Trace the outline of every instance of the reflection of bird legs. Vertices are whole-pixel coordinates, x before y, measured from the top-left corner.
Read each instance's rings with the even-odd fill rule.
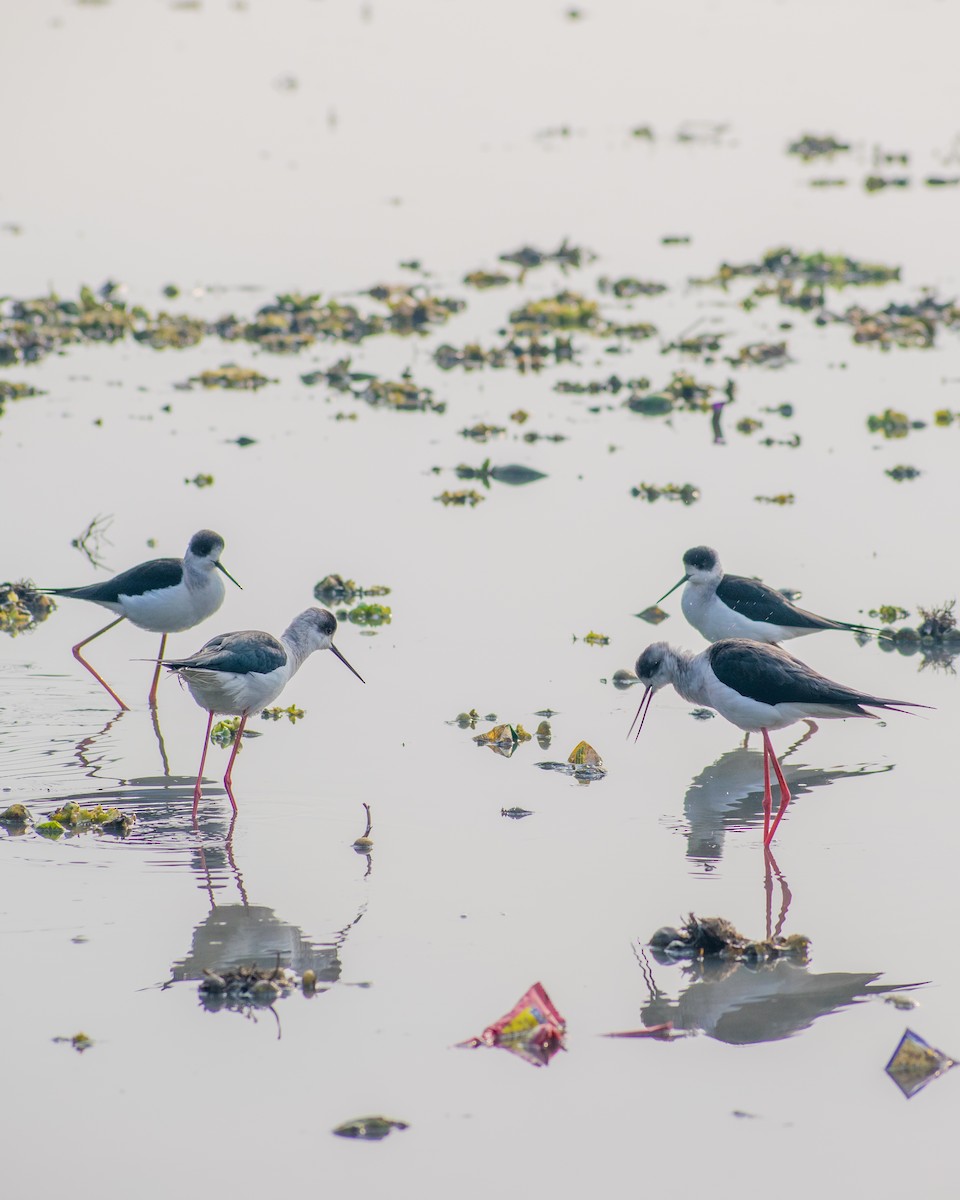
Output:
[[[148,703],[152,708],[156,708],[157,698],[157,691],[161,668],[161,662],[164,656],[167,634],[163,633],[161,640],[156,667],[150,691],[148,697]]]
[[[127,710],[128,706],[122,701],[116,693],[87,661],[83,657],[80,652],[82,648],[127,618],[121,616],[71,648],[74,657],[84,668],[90,672],[101,686],[107,691],[122,710]]]
[[[764,852],[766,916],[766,936],[767,940],[780,935],[792,900],[792,894],[786,881],[771,851],[765,845]],[[780,884],[781,894],[781,903],[776,925],[772,925],[772,910],[773,878],[774,874]]]
[[[243,879],[234,857],[233,838],[237,816],[234,812],[224,843],[224,846],[228,863],[233,873],[236,886],[244,907],[248,907],[249,903]],[[201,839],[198,844],[198,851],[201,867],[204,877],[204,889],[207,893],[210,902],[211,910],[217,907],[214,895],[213,879],[206,858],[205,847]]]
[[[170,774],[170,769],[164,741],[158,718],[158,710],[154,704],[151,708],[151,718],[161,757],[163,774],[165,778],[169,778]]]
[[[87,751],[115,725],[128,710],[125,708],[109,719],[100,731],[82,738],[75,746],[75,754],[82,767],[87,769],[86,774],[91,778],[95,777],[99,769],[99,765],[92,765],[87,756]]]

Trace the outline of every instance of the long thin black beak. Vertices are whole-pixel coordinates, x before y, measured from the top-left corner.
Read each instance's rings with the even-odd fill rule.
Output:
[[[329,648],[340,661],[359,679],[361,683],[365,683],[365,681],[340,652],[335,645],[331,644]]]
[[[214,565],[219,570],[239,589],[243,590],[239,584],[225,568],[219,560]]]
[[[675,585],[656,602],[659,605],[665,599],[684,584],[689,579],[689,575],[685,574]]]
[[[641,732],[654,695],[654,688],[648,685],[643,694],[639,707],[628,732],[628,741],[639,718],[639,727],[637,730],[635,741],[639,738]],[[641,712],[643,715],[641,719]]]

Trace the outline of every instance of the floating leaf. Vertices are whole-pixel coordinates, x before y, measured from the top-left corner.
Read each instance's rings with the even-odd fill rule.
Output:
[[[380,1116],[367,1116],[345,1122],[334,1128],[333,1132],[336,1136],[367,1140],[381,1140],[387,1136],[394,1130],[404,1130],[410,1127],[408,1123]]]
[[[956,1061],[930,1045],[916,1033],[907,1029],[885,1069],[907,1099],[911,1098],[929,1083],[957,1065]]]

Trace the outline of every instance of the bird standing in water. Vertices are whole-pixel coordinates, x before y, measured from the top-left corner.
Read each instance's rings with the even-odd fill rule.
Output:
[[[874,696],[829,680],[780,648],[741,638],[719,640],[697,655],[660,642],[648,646],[636,661],[636,674],[645,689],[630,732],[639,719],[638,739],[655,692],[669,683],[688,702],[711,707],[743,731],[762,733],[764,749],[764,845],[769,846],[792,797],[769,738],[769,732],[809,718],[876,717],[863,706],[898,712],[927,706]],[[771,824],[772,793],[770,779],[771,761],[777,778],[782,801]]]
[[[841,630],[851,632],[876,632],[868,627],[826,619],[795,606],[780,592],[758,581],[724,573],[716,551],[706,546],[699,546],[688,550],[683,557],[684,575],[657,603],[661,603],[678,588],[686,584],[681,600],[683,615],[707,640],[713,642],[726,638],[745,638],[760,642],[775,643],[824,630]]]
[[[219,560],[225,546],[223,538],[212,530],[201,530],[192,537],[183,558],[160,558],[141,563],[108,580],[80,587],[37,589],[47,594],[90,601],[119,614],[118,618],[72,647],[73,656],[105,688],[123,711],[129,708],[80,653],[82,648],[126,619],[140,628],[162,634],[157,664],[148,698],[149,705],[155,705],[160,669],[168,634],[187,630],[198,624],[218,610],[224,600],[225,586],[217,571],[239,586]]]
[[[241,717],[223,781],[234,812],[238,811],[232,788],[232,771],[247,719],[270,704],[280,693],[309,655],[318,650],[329,650],[363,682],[362,678],[331,642],[337,628],[336,618],[327,610],[313,607],[298,614],[279,639],[262,631],[242,631],[218,635],[207,642],[196,654],[182,659],[164,660],[162,664],[184,681],[198,705],[209,713],[195,789],[192,815],[195,822],[201,794],[204,765],[215,713]]]

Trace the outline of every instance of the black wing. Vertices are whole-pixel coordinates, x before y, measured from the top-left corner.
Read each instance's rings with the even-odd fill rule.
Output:
[[[175,558],[162,558],[148,561],[133,567],[108,580],[77,588],[44,589],[52,594],[100,602],[117,603],[121,596],[138,596],[154,590],[176,587],[183,579],[182,560]]]
[[[796,607],[779,592],[763,583],[734,575],[724,575],[717,589],[717,595],[727,607],[754,621],[811,629],[835,629],[857,631],[865,627],[830,620]]]
[[[287,660],[287,653],[282,643],[272,635],[259,631],[239,631],[216,636],[210,640],[194,655],[178,660],[164,660],[163,665],[173,670],[188,668],[243,674],[266,674],[284,665]]]
[[[869,695],[830,680],[778,647],[745,639],[727,639],[714,643],[708,650],[710,664],[719,681],[741,695],[758,702],[773,705],[780,703],[820,704],[849,709],[852,714],[859,711],[859,705],[925,707],[907,702]]]

